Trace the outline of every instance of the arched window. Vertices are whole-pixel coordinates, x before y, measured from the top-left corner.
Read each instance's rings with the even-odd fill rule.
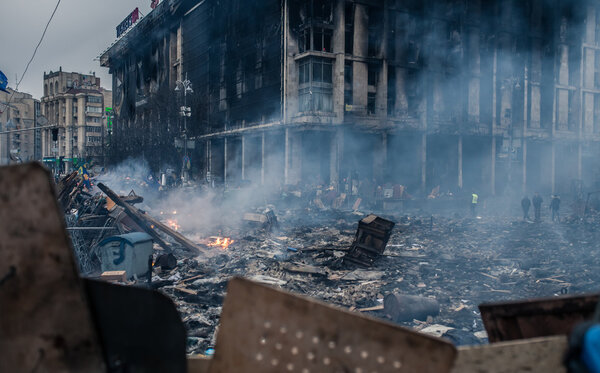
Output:
[[[54,94],[53,85],[54,84],[50,83],[50,95],[53,95]]]
[[[47,96],[48,94],[48,84],[46,84],[48,83],[44,84],[44,96]]]
[[[55,82],[55,94],[58,94],[59,92],[58,86],[58,82]]]

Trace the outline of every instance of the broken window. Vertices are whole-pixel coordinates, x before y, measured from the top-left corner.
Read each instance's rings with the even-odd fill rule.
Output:
[[[332,39],[333,31],[331,28],[323,27],[308,27],[300,31],[299,36],[299,52],[302,53],[311,50],[323,52],[332,52]]]
[[[301,60],[299,64],[299,108],[301,112],[314,111],[324,111],[329,112],[333,110],[332,83],[332,71],[333,67],[331,59],[314,57]]]
[[[374,115],[375,114],[376,102],[376,93],[372,92],[369,92],[368,95],[367,109],[367,113],[370,115]]]
[[[345,6],[345,54],[353,54],[353,37],[354,37],[353,33],[354,29],[353,27],[354,3],[346,3]]]
[[[344,74],[344,105],[353,105],[353,91],[352,87],[353,81],[353,67],[351,61],[346,61],[345,65]],[[346,109],[349,110],[349,108]]]

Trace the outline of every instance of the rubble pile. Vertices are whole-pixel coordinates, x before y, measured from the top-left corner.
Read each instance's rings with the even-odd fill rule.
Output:
[[[361,212],[295,207],[282,203],[287,208],[279,210],[274,206],[247,211],[228,211],[232,218],[211,232],[212,227],[200,227],[196,230],[181,229],[176,232],[197,247],[197,251],[187,249],[170,234],[159,233],[169,250],[156,243],[151,283],[139,278],[136,285],[158,289],[174,300],[188,332],[188,353],[204,353],[215,345],[214,339],[228,280],[233,276],[242,276],[257,282],[268,284],[348,309],[385,319],[434,335],[447,338],[457,345],[485,343],[487,339],[477,305],[484,302],[596,291],[600,273],[600,260],[597,252],[600,235],[597,215],[590,213],[585,220],[571,216],[559,224],[550,222],[534,223],[506,217],[465,218],[457,216],[426,215],[419,216],[380,214],[381,218],[396,222],[384,252],[373,260],[371,266],[363,266],[343,260],[353,246],[359,221],[368,215]],[[116,227],[115,235],[129,229],[145,231],[158,229],[155,225],[143,226],[113,218],[109,212],[102,225],[96,220],[93,225]],[[105,197],[98,193],[84,198],[79,210],[79,224],[100,204]],[[160,217],[157,211],[136,210],[145,218]],[[97,238],[86,242],[92,250]],[[414,306],[398,306],[409,303]]]
[[[167,285],[159,288],[175,300],[188,330],[190,352],[201,353],[214,345],[213,332],[217,326],[226,283],[234,275],[244,276],[258,282],[269,284],[340,306],[389,320],[393,316],[383,306],[385,296],[395,293],[431,298],[439,304],[439,315],[407,317],[395,315],[394,320],[412,328],[448,338],[457,345],[485,343],[486,337],[477,306],[484,302],[594,291],[600,275],[596,243],[600,233],[588,226],[576,224],[557,225],[549,223],[536,224],[503,218],[472,219],[439,217],[422,219],[408,216],[385,217],[398,222],[383,255],[369,268],[343,264],[343,258],[353,241],[358,221],[361,217],[358,213],[289,211],[279,215],[280,230],[274,233],[254,231],[246,235],[240,229],[224,230],[226,234],[236,238],[236,243],[211,257],[182,258],[176,269],[155,274],[155,281],[168,281]],[[303,224],[298,224],[297,215],[305,216]]]

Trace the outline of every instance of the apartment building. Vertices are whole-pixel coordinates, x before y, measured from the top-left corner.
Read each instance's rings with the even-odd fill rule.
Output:
[[[57,72],[43,73],[44,95],[41,100],[41,109],[43,114],[48,121],[48,125],[53,125],[57,127],[42,130],[42,153],[45,160],[59,160],[64,163],[64,171],[73,169],[74,164],[82,161],[90,163],[103,164],[106,153],[105,146],[107,138],[105,110],[112,100],[112,93],[100,86],[100,79],[93,74],[84,74],[73,72],[63,72],[61,67]]]

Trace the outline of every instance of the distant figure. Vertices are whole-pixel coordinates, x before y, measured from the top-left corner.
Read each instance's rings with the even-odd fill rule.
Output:
[[[521,204],[523,212],[523,218],[524,220],[528,220],[529,218],[529,211],[531,203],[531,200],[527,197],[529,196],[524,196],[522,200],[521,199]]]
[[[541,220],[541,207],[543,200],[541,196],[536,192],[532,200],[533,205],[534,207],[535,217],[535,221],[538,222]]]
[[[472,194],[471,211],[471,213],[473,217],[476,217],[476,209],[478,202],[478,196],[474,191]]]
[[[558,221],[559,223],[559,217],[560,201],[561,203],[560,198],[558,195],[553,195],[550,204],[550,209],[552,213],[552,221]]]

